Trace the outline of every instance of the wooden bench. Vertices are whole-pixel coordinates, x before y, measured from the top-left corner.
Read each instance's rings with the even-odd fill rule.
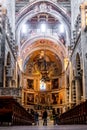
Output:
[[[87,124],[87,101],[86,101],[84,102],[83,102],[76,106],[64,113],[60,115],[59,121],[60,119],[60,124]]]
[[[9,126],[9,124],[12,125],[33,125],[31,124],[35,121],[34,120],[31,114],[28,113],[15,99],[11,96],[0,96],[0,125],[8,124]]]

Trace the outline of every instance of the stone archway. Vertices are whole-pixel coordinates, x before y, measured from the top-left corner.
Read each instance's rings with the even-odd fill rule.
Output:
[[[22,84],[23,88],[27,88],[24,91],[25,94],[26,92],[27,98],[22,100],[26,100],[25,102],[31,103],[33,102],[27,101],[28,94],[29,95],[34,97],[37,93],[35,92],[41,93],[43,90],[40,89],[40,83],[41,79],[44,79],[46,83],[46,88],[44,91],[45,99],[47,95],[51,95],[49,96],[52,97],[51,91],[53,91],[53,96],[56,95],[56,101],[57,99],[56,105],[60,104],[61,102],[62,106],[65,102],[65,100],[63,96],[59,99],[57,95],[65,95],[65,68],[65,59],[68,58],[67,47],[69,45],[70,39],[69,41],[70,31],[70,24],[69,17],[66,12],[65,14],[62,9],[60,7],[48,0],[44,1],[45,5],[43,5],[43,4],[42,0],[40,0],[35,2],[30,5],[29,5],[24,8],[25,9],[20,11],[16,18],[16,28],[17,42],[19,50],[18,58],[18,62],[22,72],[23,72],[22,80]],[[46,27],[46,32],[41,31],[40,24],[41,26],[43,22],[43,20],[45,24],[47,28]],[[22,26],[26,27],[27,25],[28,33],[23,33]],[[60,25],[64,25],[64,31],[62,34],[60,31]],[[42,95],[39,94],[40,98],[42,96],[42,102],[44,96]],[[62,92],[61,93],[60,89],[64,88]],[[53,102],[50,100],[49,105]],[[64,35],[64,39],[60,36]],[[30,87],[32,83],[34,87]],[[43,8],[42,10],[41,6],[45,6]],[[44,75],[48,77],[44,78]],[[49,82],[48,78],[49,76],[50,80]],[[54,87],[56,83],[57,83],[56,87]],[[42,53],[43,54],[45,55],[43,57]],[[27,81],[29,81],[28,83],[27,85]],[[37,101],[35,100],[34,100],[32,101]]]

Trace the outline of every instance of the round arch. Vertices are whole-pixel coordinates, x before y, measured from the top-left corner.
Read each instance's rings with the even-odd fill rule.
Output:
[[[45,12],[50,14],[60,21],[62,23],[64,23],[65,28],[67,37],[67,44],[71,44],[69,43],[68,42],[69,42],[70,34],[70,19],[68,14],[67,16],[67,13],[58,5],[56,3],[49,0],[45,0],[45,1],[47,4],[47,9],[41,10],[36,11],[35,6],[36,5],[38,4],[40,7],[40,5],[42,1],[42,0],[37,1],[37,0],[34,2],[33,2],[29,5],[28,5],[22,9],[19,13],[16,18],[16,26],[17,24],[16,29],[16,31],[17,37],[20,33],[20,29],[23,23],[26,23],[24,22],[36,15],[40,13],[44,13]],[[50,4],[52,8],[48,10],[48,4]],[[19,44],[20,39],[18,39],[17,42]],[[20,49],[20,44],[19,47]]]
[[[41,39],[36,40],[28,44],[28,43],[24,45],[26,46],[22,46],[21,51],[20,59],[21,57],[22,61],[22,64],[23,62],[22,67],[23,67],[26,60],[28,56],[32,54],[33,53],[38,50],[39,51],[44,49],[45,46],[45,50],[49,50],[50,51],[55,55],[58,57],[59,57],[60,60],[62,64],[62,68],[64,65],[64,58],[68,57],[67,54],[67,52],[64,46],[62,44],[61,46],[59,42],[59,44],[53,41],[48,41],[50,40],[46,39],[45,40],[41,38]]]
[[[67,29],[65,29],[67,36],[67,45],[70,41],[69,42],[70,34],[70,21],[69,17],[65,11],[58,5],[54,2],[53,2],[50,0],[45,0],[44,3],[46,3],[46,8],[42,10],[42,9],[39,8],[43,2],[42,0],[37,1],[37,0],[33,2],[22,9],[19,13],[16,18],[16,33],[17,37],[19,37],[22,24],[26,22],[27,20],[32,18],[34,16],[40,13],[44,13],[44,12],[49,14],[53,16],[55,18],[59,20],[60,22],[65,24],[65,28]],[[37,35],[39,36],[35,36],[26,40],[21,46],[20,43],[20,39],[21,38],[17,39],[17,41],[19,48],[19,53],[20,53],[18,58],[21,59],[22,59],[22,70],[24,65],[24,64],[28,56],[29,56],[34,52],[38,50],[38,51],[42,49],[43,49],[43,45],[41,43],[37,43],[39,39],[40,40],[43,40],[43,38],[46,42],[47,40],[51,42],[47,43],[47,45],[45,44],[47,50],[51,51],[54,54],[58,56],[61,61],[62,65],[63,68],[64,64],[64,58],[66,58],[68,56],[67,51],[67,47],[65,47],[62,43],[59,38],[46,35],[47,36],[41,35],[43,36]],[[48,5],[50,5],[49,9],[48,6]],[[37,6],[37,10],[36,8]]]

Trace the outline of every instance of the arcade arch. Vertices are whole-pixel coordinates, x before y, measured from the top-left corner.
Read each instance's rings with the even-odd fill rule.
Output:
[[[44,4],[42,0],[35,0],[37,1],[33,2],[22,9],[18,14],[16,18],[16,28],[17,42],[19,51],[18,58],[18,62],[22,72],[22,87],[24,88],[23,92],[23,96],[24,98],[26,94],[26,98],[27,99],[23,98],[24,106],[27,107],[33,102],[36,103],[35,97],[38,97],[38,104],[44,105],[41,101],[42,97],[44,97],[44,104],[51,105],[57,105],[58,108],[60,108],[62,104],[64,105],[66,98],[63,97],[65,97],[65,91],[66,86],[65,81],[65,73],[68,62],[66,64],[66,57],[68,60],[68,49],[67,49],[70,44],[70,22],[68,14],[60,7],[53,2],[49,0],[44,1]],[[46,25],[50,25],[46,28],[47,31],[43,33],[39,32],[40,28],[39,22],[45,22]],[[45,91],[41,90],[42,86],[40,86],[40,82],[41,80],[46,83],[46,87]],[[24,33],[23,34],[22,29],[24,25],[29,25],[27,26],[29,33]],[[59,30],[60,25],[64,25],[64,31],[62,34]],[[30,101],[29,94],[31,98],[32,97],[34,97]],[[55,29],[52,28],[55,26]],[[50,102],[48,101],[50,98]],[[49,104],[46,103],[49,102]],[[64,96],[60,96],[63,95],[64,95]],[[46,98],[48,97],[49,99]]]
[[[80,57],[79,53],[77,53],[76,58],[76,78],[77,76],[76,81],[76,88],[77,98],[77,102],[81,101],[83,97],[83,89],[82,82],[82,78],[81,65]]]

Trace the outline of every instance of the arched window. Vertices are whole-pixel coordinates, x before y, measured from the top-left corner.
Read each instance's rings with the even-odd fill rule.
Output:
[[[78,53],[77,52],[76,59],[76,74],[77,76],[81,76],[81,68],[80,57]]]
[[[8,52],[7,57],[7,66],[11,66],[11,57],[10,52]]]

